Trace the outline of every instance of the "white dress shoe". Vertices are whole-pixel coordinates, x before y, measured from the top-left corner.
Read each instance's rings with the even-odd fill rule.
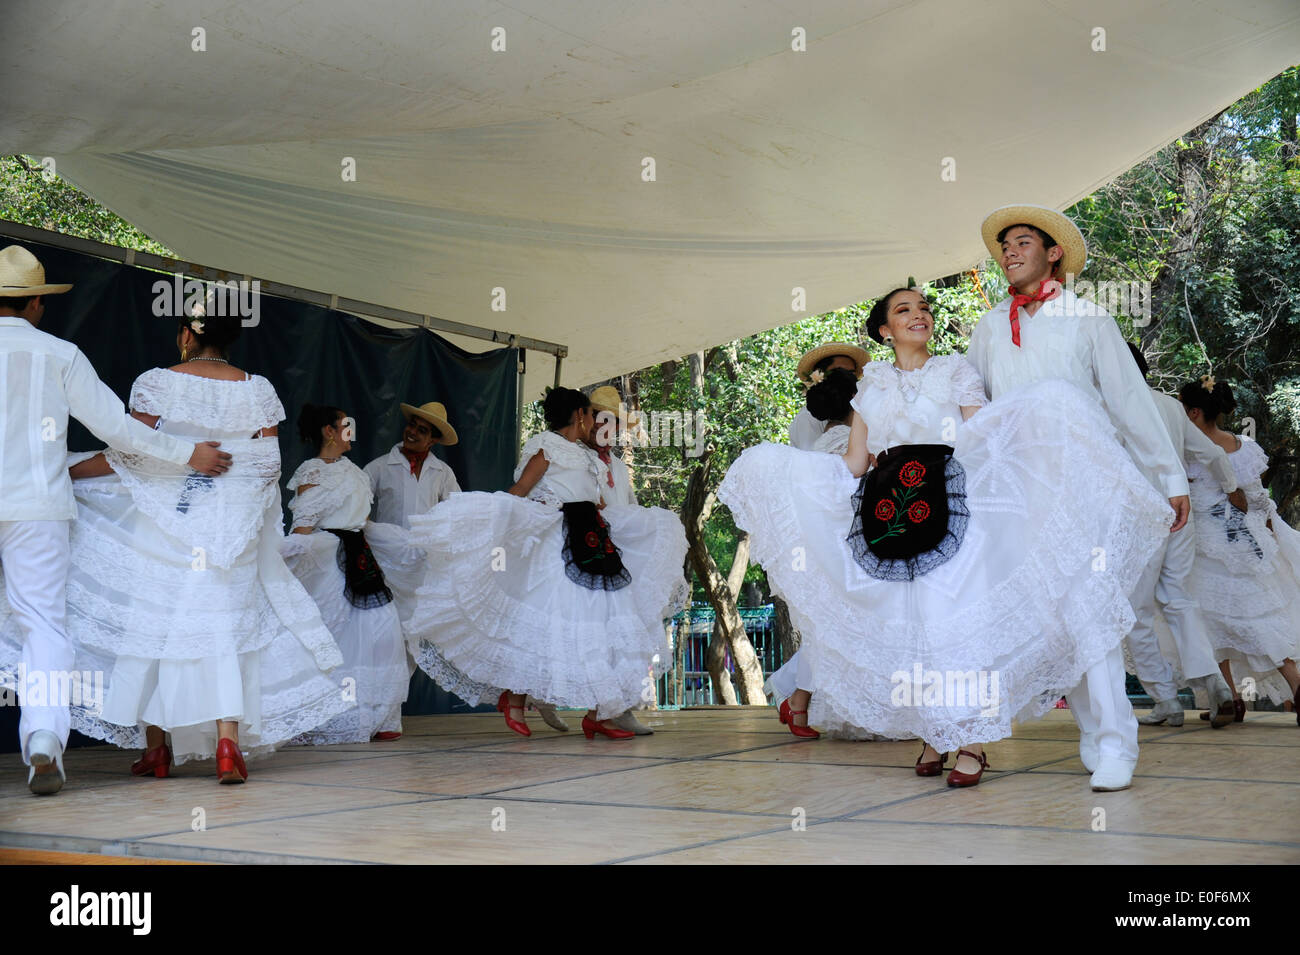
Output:
[[[638,720],[634,711],[629,710],[609,720],[609,724],[621,729],[632,732],[639,736],[646,735],[653,735],[653,730]]]
[[[1080,759],[1086,770],[1091,773],[1096,770],[1099,759],[1099,750],[1095,735],[1081,731],[1079,749]]]
[[[1233,693],[1222,676],[1213,675],[1204,679],[1204,686],[1210,698],[1209,711],[1209,721],[1212,728],[1217,729],[1224,727],[1234,721],[1235,715]]]
[[[1097,767],[1091,777],[1091,787],[1093,791],[1105,792],[1126,790],[1130,787],[1136,761],[1112,756],[1099,756]]]
[[[525,703],[532,705],[547,725],[560,732],[568,732],[571,728],[558,714],[554,705],[536,700],[530,696]]]
[[[48,730],[38,730],[30,737],[28,747],[31,766],[29,773],[29,790],[35,794],[42,795],[54,794],[60,791],[66,779],[63,767],[63,754],[62,747],[56,735]],[[57,771],[38,773],[36,768],[48,766],[53,763]]]
[[[1145,725],[1159,725],[1166,722],[1172,727],[1178,727],[1184,725],[1184,710],[1182,704],[1175,698],[1174,700],[1159,700],[1148,714],[1137,717],[1137,723]]]

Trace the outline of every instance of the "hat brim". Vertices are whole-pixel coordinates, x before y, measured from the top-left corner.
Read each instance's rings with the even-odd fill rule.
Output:
[[[399,406],[403,414],[408,418],[412,416],[418,417],[432,424],[439,429],[442,435],[441,443],[448,446],[458,444],[458,434],[452,425],[443,418],[431,414],[418,407],[403,403]]]
[[[72,284],[45,284],[40,286],[28,287],[16,287],[0,286],[0,297],[13,298],[35,297],[35,296],[64,293],[73,288]]]
[[[1007,205],[995,210],[986,217],[981,228],[982,237],[993,260],[1000,265],[1002,254],[998,234],[1010,226],[1018,224],[1031,225],[1052,236],[1063,251],[1057,274],[1062,278],[1080,275],[1086,264],[1087,256],[1085,239],[1076,224],[1062,213],[1047,207],[1029,204]]]
[[[870,359],[869,354],[862,347],[840,342],[835,342],[816,347],[803,355],[798,364],[796,371],[798,378],[802,381],[806,382],[810,381],[810,375],[818,362],[827,357],[841,355],[854,360],[857,364],[859,374]]]

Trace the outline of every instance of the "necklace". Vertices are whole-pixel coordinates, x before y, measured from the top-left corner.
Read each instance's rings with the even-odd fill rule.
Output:
[[[920,375],[905,375],[902,370],[895,364],[891,364],[898,382],[899,390],[906,403],[915,403],[920,393],[920,387],[916,382]],[[918,372],[928,365],[928,361],[912,371]]]
[[[229,364],[228,360],[223,358],[209,357],[202,357],[196,356],[187,360],[187,363],[195,361],[206,361],[219,362]]]

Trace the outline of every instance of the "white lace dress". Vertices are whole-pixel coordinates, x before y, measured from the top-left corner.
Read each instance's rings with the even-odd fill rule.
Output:
[[[1189,582],[1189,590],[1200,605],[1217,660],[1229,659],[1235,684],[1247,695],[1267,696],[1279,703],[1292,698],[1291,690],[1276,668],[1287,658],[1297,659],[1300,636],[1300,534],[1282,519],[1260,478],[1268,465],[1267,456],[1254,440],[1242,436],[1239,449],[1229,454],[1239,486],[1247,498],[1248,510],[1244,515],[1229,503],[1218,482],[1196,461],[1187,467],[1198,551]]]
[[[286,487],[296,493],[289,505],[293,528],[314,528],[313,533],[289,533],[280,548],[288,566],[314,599],[343,656],[343,665],[331,673],[335,683],[345,687],[357,705],[294,742],[321,744],[369,741],[377,732],[401,731],[401,706],[407,695],[411,671],[399,610],[413,602],[414,588],[406,581],[407,551],[415,557],[417,572],[426,567],[423,552],[409,546],[409,533],[397,526],[367,522],[373,499],[368,475],[345,457],[329,463],[315,457],[301,463]],[[357,608],[345,595],[345,576],[339,558],[342,542],[328,530],[362,531],[395,599],[379,606]]]
[[[241,749],[249,756],[262,754],[350,708],[327,671],[341,663],[340,654],[314,603],[280,558],[279,448],[277,439],[254,436],[284,419],[284,411],[269,381],[258,376],[236,381],[213,380],[160,368],[145,372],[133,383],[131,409],[161,417],[159,429],[192,441],[217,440],[234,457],[230,471],[214,479],[151,458],[110,450],[105,453],[115,475],[74,482],[79,514],[71,529],[72,558],[67,590],[68,630],[77,645],[77,671],[105,674],[105,697],[72,707],[73,728],[124,747],[143,747],[146,724],[168,730],[176,763],[215,755],[217,719],[238,719]]]
[[[514,479],[539,450],[549,467],[526,499],[504,492],[456,493],[424,515],[411,517],[412,537],[426,548],[435,574],[419,592],[415,615],[422,637],[416,661],[439,685],[472,704],[494,702],[502,689],[527,694],[561,707],[596,708],[600,719],[615,716],[651,698],[650,671],[662,673],[670,663],[664,623],[684,602],[683,562],[687,545],[679,517],[664,509],[612,504],[600,511],[631,578],[629,586],[613,591],[588,589],[568,578],[564,558],[564,517],[560,504],[576,501],[599,502],[607,470],[594,452],[551,431],[527,440]]]
[[[916,371],[903,372],[886,362],[868,364],[852,405],[868,426],[868,447],[874,455],[899,444],[949,444],[965,473],[966,504],[970,512],[961,546],[949,560],[911,580],[881,580],[861,569],[847,540],[854,516],[852,498],[858,486],[841,457],[766,443],[745,451],[731,467],[718,492],[740,527],[750,532],[752,553],[790,607],[814,681],[809,724],[852,732],[853,726],[889,738],[920,737],[941,750],[1008,737],[1013,721],[1037,718],[1124,638],[1134,621],[1127,594],[1172,521],[1167,503],[1133,466],[1103,412],[1078,388],[1061,381],[1046,381],[1002,397],[963,422],[960,407],[986,405],[983,383],[962,356],[934,356]]]

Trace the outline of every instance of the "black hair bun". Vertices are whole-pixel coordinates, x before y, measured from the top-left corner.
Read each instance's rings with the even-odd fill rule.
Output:
[[[297,427],[299,435],[304,442],[312,446],[314,450],[319,451],[323,442],[322,429],[337,422],[342,413],[341,409],[332,406],[318,405],[309,403],[304,405],[297,420]]]
[[[590,406],[590,399],[579,390],[559,387],[549,389],[543,400],[543,413],[550,430],[560,430],[571,423],[574,412]]]
[[[839,421],[848,416],[851,410],[851,402],[856,393],[858,384],[855,374],[847,369],[835,368],[826,373],[822,381],[810,387],[806,395],[806,407],[811,415],[821,421]]]
[[[1207,375],[1198,380],[1189,382],[1180,388],[1179,397],[1185,407],[1200,409],[1209,420],[1217,420],[1220,415],[1231,414],[1238,406],[1230,384],[1225,381],[1215,381],[1211,375]]]

